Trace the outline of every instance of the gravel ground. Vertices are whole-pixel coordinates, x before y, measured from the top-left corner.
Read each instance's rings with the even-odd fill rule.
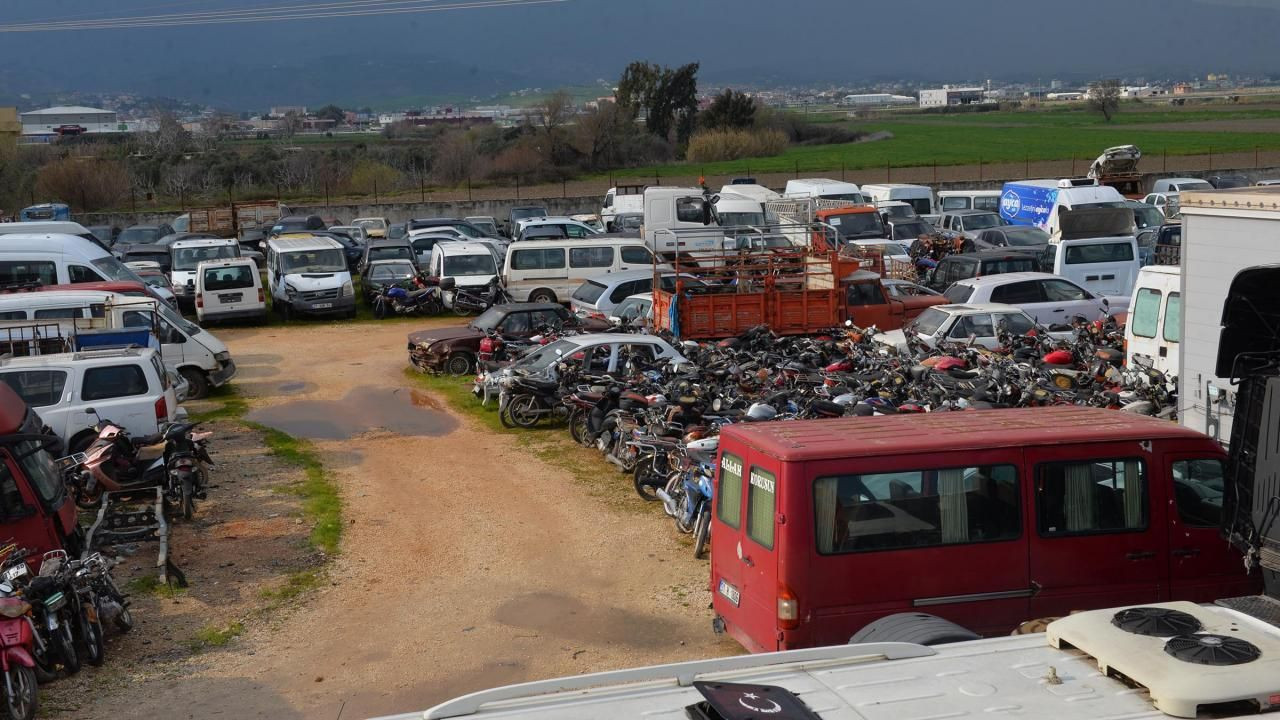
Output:
[[[270,610],[255,588],[270,587],[309,560],[291,512],[268,504],[296,502],[288,496],[243,494],[247,488],[289,483],[295,470],[281,468],[253,444],[253,434],[222,431],[245,442],[243,465],[221,465],[215,496],[240,496],[220,514],[217,499],[201,507],[209,539],[241,526],[249,528],[233,551],[215,543],[182,559],[193,586],[171,610],[162,597],[142,608],[147,624],[120,644],[141,650],[115,653],[104,670],[54,685],[50,704],[78,718],[354,718],[419,709],[459,694],[500,684],[638,665],[738,653],[738,646],[711,634],[706,561],[695,561],[686,542],[654,507],[644,507],[621,475],[606,470],[584,483],[579,467],[596,461],[589,450],[543,453],[517,433],[495,433],[466,417],[455,417],[405,377],[405,333],[416,325],[330,324],[221,331],[242,370],[235,383],[249,400],[252,416],[325,437],[314,442],[342,490],[345,528],[341,554],[328,566],[325,583],[293,604]],[[224,646],[191,654],[187,631],[212,623],[219,627],[243,618],[245,632]],[[150,650],[164,636],[168,654]],[[229,439],[218,454],[240,446]],[[405,406],[424,416],[406,418]],[[231,582],[239,592],[219,589]]]

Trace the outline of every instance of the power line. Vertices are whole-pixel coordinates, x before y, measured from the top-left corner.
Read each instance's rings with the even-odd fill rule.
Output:
[[[97,30],[262,22],[343,17],[355,17],[495,8],[561,3],[570,0],[470,0],[441,4],[441,0],[350,0],[346,2],[316,3],[261,9],[213,11],[200,13],[178,13],[167,15],[126,17],[97,20],[69,21],[49,21],[0,25],[0,33],[37,32],[51,32],[73,30]]]

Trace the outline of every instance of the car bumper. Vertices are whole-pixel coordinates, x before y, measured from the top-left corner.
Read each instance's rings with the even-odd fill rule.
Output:
[[[411,363],[416,367],[421,370],[429,372],[434,372],[442,370],[447,357],[446,353],[427,349],[415,344],[409,344],[408,349]]]
[[[218,387],[227,383],[235,376],[237,369],[233,359],[228,359],[219,369],[209,374],[209,382],[212,387]]]
[[[355,310],[356,304],[355,296],[326,301],[308,301],[297,299],[289,302],[291,309],[296,313],[320,316],[339,315],[350,313]]]
[[[267,309],[263,306],[250,309],[232,310],[226,311],[210,312],[206,311],[201,316],[202,321],[216,321],[240,319],[259,319],[265,317]]]

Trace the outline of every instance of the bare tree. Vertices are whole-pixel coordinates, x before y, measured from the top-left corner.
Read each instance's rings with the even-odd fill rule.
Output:
[[[477,152],[468,133],[459,131],[446,134],[437,143],[433,168],[433,172],[439,181],[447,185],[456,185],[471,177],[477,158]]]
[[[196,186],[197,172],[195,168],[188,164],[177,164],[169,167],[166,171],[162,180],[162,186],[166,194],[172,198],[176,198],[185,205],[185,200],[189,197]]]
[[[277,126],[283,138],[291,139],[302,129],[303,119],[296,111],[288,111],[278,122]]]
[[[1087,101],[1089,109],[1103,114],[1105,121],[1110,122],[1119,109],[1121,93],[1121,87],[1119,79],[1108,79],[1099,81],[1090,84],[1087,95]]]

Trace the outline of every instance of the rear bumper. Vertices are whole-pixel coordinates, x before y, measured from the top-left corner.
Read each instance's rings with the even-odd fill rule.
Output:
[[[265,306],[250,309],[210,312],[206,311],[201,316],[202,321],[217,321],[239,319],[259,319],[265,317],[267,312]]]

